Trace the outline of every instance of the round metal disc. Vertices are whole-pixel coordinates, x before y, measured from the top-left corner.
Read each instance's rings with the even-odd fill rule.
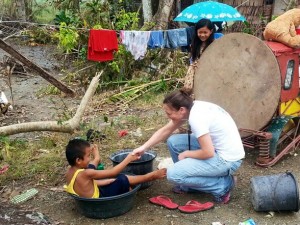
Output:
[[[270,120],[274,114],[279,103],[281,87],[281,81],[280,70],[276,59],[270,48],[262,41],[254,36],[241,33],[232,33],[214,41],[204,52],[197,64],[194,81],[194,91],[195,99],[214,103],[220,106],[230,113],[239,128],[259,130],[265,126]]]

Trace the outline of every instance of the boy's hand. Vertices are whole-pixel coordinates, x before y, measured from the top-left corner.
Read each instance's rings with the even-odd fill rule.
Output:
[[[91,148],[93,156],[97,151],[98,154],[98,146],[95,144],[91,144]]]
[[[96,166],[97,167],[101,160],[98,148],[99,147],[95,144],[91,144],[91,154],[93,155],[93,159],[90,163]]]
[[[95,157],[99,157],[100,159],[99,149],[98,151],[98,146],[96,144],[92,144],[91,148],[92,152],[92,155]]]
[[[140,156],[139,155],[134,153],[135,152],[130,152],[127,156],[126,158],[131,162],[136,160],[140,159]]]

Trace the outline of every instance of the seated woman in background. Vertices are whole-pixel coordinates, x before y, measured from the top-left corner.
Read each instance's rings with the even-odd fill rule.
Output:
[[[213,23],[208,19],[200,19],[195,26],[195,35],[192,42],[191,49],[191,61],[194,62],[201,57],[201,56],[204,51],[214,40],[215,27]]]
[[[200,58],[204,51],[215,39],[214,34],[215,36],[215,25],[208,19],[200,19],[195,26],[195,31],[191,46],[191,52],[190,65],[188,69],[187,74],[184,81],[184,88],[188,90],[192,90],[193,88],[194,79],[195,67],[196,64],[198,59]]]

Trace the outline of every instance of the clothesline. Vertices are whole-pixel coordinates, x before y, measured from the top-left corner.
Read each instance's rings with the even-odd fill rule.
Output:
[[[0,24],[3,23],[20,23],[32,25],[40,26],[60,28],[60,25],[50,24],[43,24],[31,22],[25,21],[17,21],[19,20],[13,21],[6,21],[0,20]],[[83,30],[88,31],[96,29],[97,28],[80,28],[68,26],[64,26],[65,28],[77,30]],[[124,29],[119,30],[113,29],[101,28],[98,30],[113,30],[117,32],[118,33],[122,30],[126,30]],[[174,28],[177,29],[181,29],[179,28]],[[169,30],[173,30],[171,29],[166,29]],[[161,31],[166,31],[164,30],[163,30]],[[131,31],[133,31],[132,29]]]
[[[51,24],[43,24],[31,22],[25,21],[5,21],[1,20],[0,23],[18,23],[27,24],[41,26],[47,26],[59,28],[60,27],[59,25]],[[84,30],[88,31],[91,29],[85,28],[78,28],[74,27],[66,26],[67,28],[79,30]]]
[[[161,30],[144,31],[128,30],[121,30],[119,31],[111,29],[98,29],[78,28],[66,26],[68,28],[73,29],[77,29],[89,31],[88,56],[88,60],[99,61],[108,61],[113,60],[113,52],[118,50],[118,45],[119,43],[117,37],[119,35],[121,42],[126,48],[133,56],[135,60],[142,59],[146,53],[147,49],[162,48],[167,48],[171,49],[184,48],[188,49],[188,47],[191,43],[192,38],[194,34],[194,27],[179,28],[175,29]],[[18,23],[30,24],[40,26],[47,26],[60,28],[58,25],[46,24],[42,24],[30,22],[22,21],[0,21],[0,23]]]

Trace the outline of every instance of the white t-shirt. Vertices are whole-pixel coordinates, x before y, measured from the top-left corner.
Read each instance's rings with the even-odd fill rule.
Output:
[[[242,143],[241,138],[236,125],[234,121],[230,115],[223,109],[217,105],[208,102],[200,101],[195,101],[189,115],[189,123],[191,127],[193,134],[198,138],[203,135],[209,133],[212,139],[212,142],[216,151],[220,157],[227,161],[236,161],[244,158],[245,154],[244,148]]]

